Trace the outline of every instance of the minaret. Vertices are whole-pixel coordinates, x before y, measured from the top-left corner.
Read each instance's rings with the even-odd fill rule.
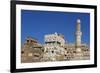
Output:
[[[79,51],[80,53],[81,49],[80,47],[81,45],[81,38],[82,34],[81,29],[81,23],[80,19],[77,19],[76,32],[76,45],[77,53]]]

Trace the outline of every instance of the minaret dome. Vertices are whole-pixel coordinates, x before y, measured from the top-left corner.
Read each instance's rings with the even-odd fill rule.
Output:
[[[80,19],[77,19],[77,23],[81,23]]]

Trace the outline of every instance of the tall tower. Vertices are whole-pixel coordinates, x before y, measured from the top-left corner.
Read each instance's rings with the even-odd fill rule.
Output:
[[[81,29],[81,23],[80,19],[77,19],[76,32],[76,46],[77,52],[80,52],[81,50],[80,45],[81,47],[81,38],[82,34]]]

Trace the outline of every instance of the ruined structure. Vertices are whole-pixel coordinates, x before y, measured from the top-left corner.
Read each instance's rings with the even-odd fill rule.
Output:
[[[81,41],[82,34],[81,27],[81,22],[79,18],[76,23],[76,30],[75,35],[76,39],[75,43],[70,44],[67,42],[68,43],[64,42],[67,40],[64,39],[64,35],[60,34],[56,32],[53,34],[46,34],[44,37],[44,42],[46,42],[42,45],[37,42],[38,41],[34,39],[29,37],[27,38],[23,46],[22,45],[21,58],[22,63],[31,62],[39,62],[54,61],[63,61],[78,60],[89,60],[90,58],[90,51],[89,46],[83,43],[81,43],[82,39]]]

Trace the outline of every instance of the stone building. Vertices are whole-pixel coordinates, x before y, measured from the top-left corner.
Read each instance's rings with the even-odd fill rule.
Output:
[[[37,40],[30,37],[27,38],[23,46],[22,45],[21,58],[22,63],[31,62],[39,62],[54,61],[68,61],[72,60],[70,61],[75,60],[89,60],[90,58],[90,49],[88,45],[84,43],[81,43],[82,39],[81,41],[82,34],[81,29],[81,23],[80,19],[77,19],[76,26],[75,39],[76,37],[75,43],[70,43],[66,42],[68,43],[64,42],[67,40],[64,39],[64,35],[60,34],[56,32],[53,34],[46,34],[44,37],[44,44],[42,45],[37,42]]]
[[[65,60],[86,60],[90,59],[90,51],[89,47],[85,44],[80,44],[82,45],[78,48],[81,48],[81,51],[76,49],[76,45],[74,44],[67,44],[67,46],[65,46],[65,52],[66,50],[65,56]]]
[[[36,41],[38,40],[31,38],[33,37],[27,37],[25,42],[22,47],[21,52],[21,62],[25,63],[30,62],[40,62],[40,60],[43,56],[43,46]]]
[[[52,61],[63,60],[65,50],[64,49],[65,42],[64,37],[64,36],[55,32],[54,34],[49,34],[45,35],[45,39],[44,37],[45,41],[44,48],[44,60],[47,61]]]

